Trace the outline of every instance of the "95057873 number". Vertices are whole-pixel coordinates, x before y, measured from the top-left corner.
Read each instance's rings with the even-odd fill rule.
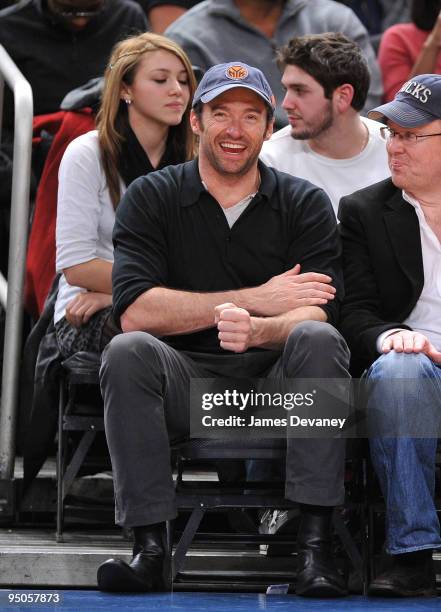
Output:
[[[0,603],[6,603],[12,606],[16,605],[25,606],[23,605],[53,604],[57,604],[62,602],[62,595],[57,592],[19,592],[3,591],[0,595]]]

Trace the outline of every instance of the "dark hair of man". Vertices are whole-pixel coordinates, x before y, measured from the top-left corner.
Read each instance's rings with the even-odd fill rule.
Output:
[[[200,124],[202,125],[202,115],[203,103],[200,101],[194,105],[192,110],[193,110]],[[267,114],[267,125],[273,120],[274,114],[274,110],[269,107],[270,106],[266,104]]]
[[[351,84],[354,89],[354,95],[351,104],[356,111],[360,111],[365,104],[370,82],[369,68],[360,48],[356,43],[340,33],[330,33],[302,36],[293,38],[287,45],[279,49],[277,57],[280,69],[284,70],[287,65],[294,65],[307,73],[312,77],[323,87],[326,98],[330,99],[335,89],[344,84]]]
[[[412,0],[411,9],[411,18],[413,23],[420,29],[426,31],[432,31],[441,8],[441,0]]]

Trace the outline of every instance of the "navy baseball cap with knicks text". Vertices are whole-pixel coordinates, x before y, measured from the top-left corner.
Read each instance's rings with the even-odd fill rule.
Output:
[[[208,103],[229,89],[240,87],[250,89],[260,96],[273,111],[275,107],[275,99],[270,86],[262,71],[256,68],[239,61],[227,63],[219,64],[212,67],[204,74],[195,92],[192,104],[193,108],[199,102]]]
[[[441,75],[433,74],[422,74],[414,77],[406,82],[396,94],[394,100],[375,108],[368,112],[368,117],[372,119],[384,122],[385,118],[394,122],[403,127],[410,128],[418,127],[424,125],[441,118]]]

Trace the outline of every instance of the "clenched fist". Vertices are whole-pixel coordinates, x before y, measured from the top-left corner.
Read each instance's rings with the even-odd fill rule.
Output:
[[[252,332],[252,326],[250,314],[247,310],[238,307],[232,303],[225,303],[215,307],[215,320],[218,330],[218,337],[220,341],[220,345],[223,349],[238,353],[244,352],[249,348]]]

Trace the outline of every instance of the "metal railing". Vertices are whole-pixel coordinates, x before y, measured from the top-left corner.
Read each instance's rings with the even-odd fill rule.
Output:
[[[1,121],[5,83],[13,90],[15,115],[14,126],[13,164],[8,277],[8,283],[0,280],[0,299],[7,296],[3,370],[2,375],[2,394],[0,408],[0,480],[9,480],[13,478],[15,454],[15,432],[17,416],[17,407],[22,328],[24,278],[29,218],[29,199],[31,164],[33,103],[32,91],[30,85],[2,46],[0,44],[0,139],[1,137]]]

